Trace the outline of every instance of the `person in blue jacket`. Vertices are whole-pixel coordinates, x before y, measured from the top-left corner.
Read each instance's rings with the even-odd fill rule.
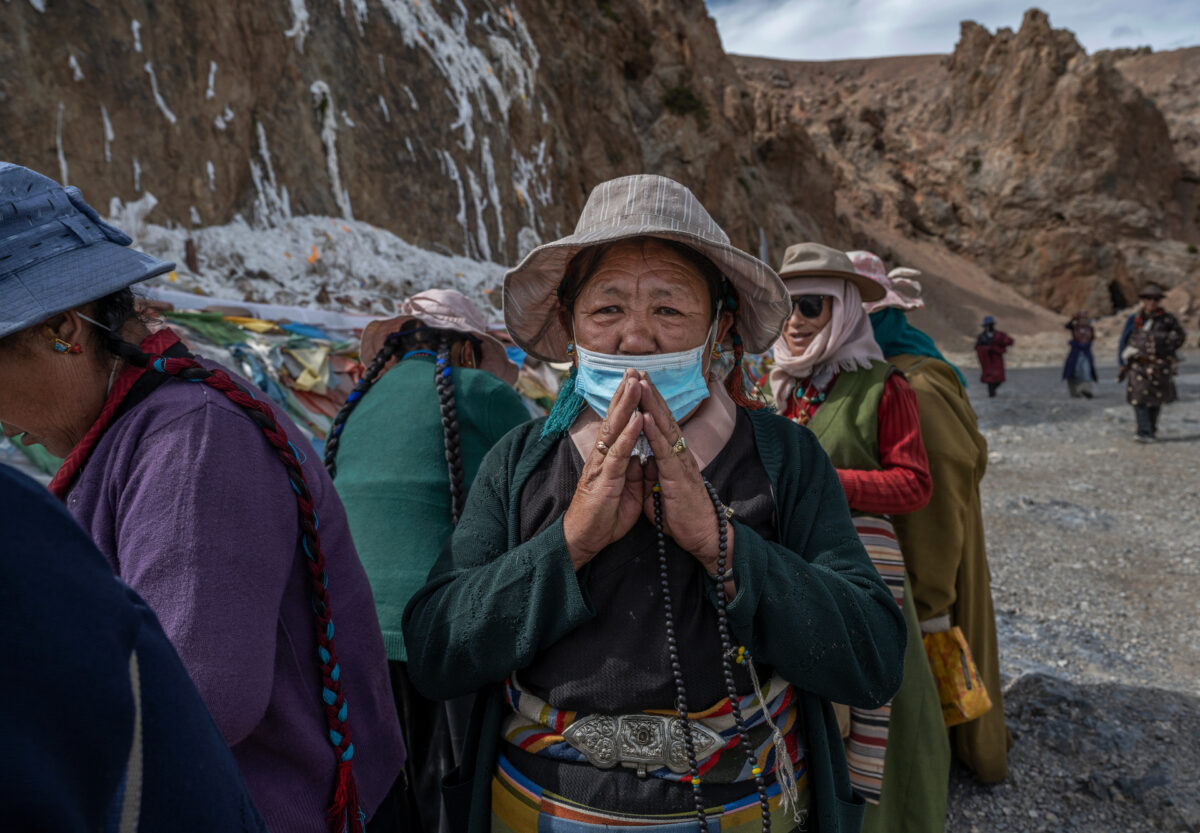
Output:
[[[5,661],[10,683],[0,687],[0,713],[7,715],[0,766],[0,805],[4,830],[65,833],[147,831],[265,833],[266,827],[250,798],[233,757],[153,612],[134,591],[119,580],[85,532],[44,488],[8,466],[0,465],[0,607],[5,613]]]

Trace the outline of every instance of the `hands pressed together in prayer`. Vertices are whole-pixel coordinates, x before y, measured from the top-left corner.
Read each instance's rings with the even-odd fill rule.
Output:
[[[585,461],[583,471],[563,521],[564,535],[574,568],[578,570],[604,548],[625,536],[643,513],[652,523],[654,519],[653,484],[660,483],[663,532],[699,561],[708,575],[715,576],[719,549],[719,530],[714,508],[695,457],[689,448],[674,450],[682,432],[656,388],[645,373],[629,370],[610,404],[592,452]],[[637,439],[644,432],[654,455],[644,466],[633,454]],[[733,528],[728,528],[726,572],[732,576]],[[732,596],[732,580],[726,588]]]

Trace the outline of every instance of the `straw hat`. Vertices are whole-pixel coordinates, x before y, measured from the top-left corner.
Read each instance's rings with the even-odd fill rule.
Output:
[[[839,250],[813,242],[791,245],[785,252],[779,276],[788,282],[789,289],[795,292],[802,292],[802,285],[791,282],[812,278],[830,277],[843,279],[857,286],[864,303],[882,300],[885,296],[885,291],[879,283],[858,273],[847,254]]]
[[[778,276],[767,264],[731,245],[728,238],[688,188],[668,178],[654,175],[636,175],[611,180],[597,186],[589,196],[573,234],[534,249],[514,268],[506,273],[504,281],[504,320],[514,341],[531,355],[547,361],[568,361],[567,344],[571,337],[560,322],[558,290],[572,257],[585,248],[643,236],[675,241],[687,245],[708,258],[738,291],[736,326],[747,352],[760,353],[768,349],[778,336],[791,309],[787,292]]]
[[[361,341],[360,356],[364,362],[369,362],[382,348],[387,337],[401,329],[406,322],[417,320],[429,328],[451,330],[476,336],[482,345],[479,369],[487,371],[513,386],[519,374],[519,367],[510,360],[503,344],[489,332],[488,324],[478,307],[459,291],[448,289],[429,289],[402,301],[399,315],[390,319],[373,321],[365,327]]]
[[[884,308],[895,308],[908,311],[925,307],[920,295],[922,288],[920,283],[912,279],[922,274],[916,269],[898,268],[886,273],[883,261],[872,252],[857,250],[846,253],[858,274],[871,279],[882,287],[885,294],[882,299],[872,302],[864,302],[864,308],[869,314]],[[901,288],[908,289],[908,294],[900,293]]]
[[[45,176],[15,164],[0,162],[0,337],[23,330],[54,315],[104,297],[133,284],[172,270],[175,265],[127,247],[133,242],[126,234],[102,221],[96,211],[85,203],[78,188],[65,188]]]

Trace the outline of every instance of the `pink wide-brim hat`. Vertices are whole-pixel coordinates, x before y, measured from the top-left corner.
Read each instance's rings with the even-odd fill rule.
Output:
[[[913,279],[921,275],[919,271],[907,268],[896,268],[887,273],[881,258],[871,252],[858,250],[846,253],[858,274],[871,279],[885,291],[882,299],[864,303],[865,310],[869,313],[886,308],[895,308],[905,310],[921,309],[925,306],[920,296],[922,289],[920,283]],[[907,293],[901,293],[900,289],[906,289]]]
[[[504,346],[489,330],[488,323],[477,306],[459,291],[448,289],[429,289],[405,299],[400,306],[400,314],[390,319],[373,321],[366,326],[361,339],[360,358],[366,364],[381,350],[387,337],[400,329],[408,321],[417,320],[429,328],[457,331],[477,337],[482,345],[479,369],[488,371],[510,385],[517,382],[519,367],[509,359]]]
[[[739,293],[735,322],[747,353],[761,353],[771,348],[791,311],[789,296],[779,276],[765,262],[731,245],[729,238],[687,187],[666,177],[644,174],[613,179],[600,184],[590,193],[573,234],[533,249],[518,265],[505,274],[503,306],[506,326],[515,343],[534,357],[551,362],[570,361],[567,349],[570,336],[560,317],[559,288],[571,259],[585,248],[640,237],[651,237],[683,243],[709,259]]]

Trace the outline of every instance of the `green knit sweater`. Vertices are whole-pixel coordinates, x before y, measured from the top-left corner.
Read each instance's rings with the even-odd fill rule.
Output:
[[[411,596],[422,586],[435,559],[451,533],[449,477],[432,359],[414,358],[397,364],[379,379],[348,418],[339,446],[335,486],[344,504],[354,541],[371,586],[389,660],[406,660],[400,619]],[[517,392],[488,371],[457,367],[452,370],[464,473],[464,485],[469,488],[487,451],[513,427],[531,418]]]
[[[734,574],[738,593],[727,609],[734,638],[797,687],[814,811],[809,824],[820,833],[858,833],[864,802],[850,788],[840,732],[829,701],[870,708],[885,704],[900,686],[906,632],[902,616],[858,539],[836,473],[811,432],[771,413],[751,412],[757,452],[773,484],[778,516],[778,543],[766,540],[735,519]],[[539,652],[596,614],[586,592],[587,567],[575,574],[567,551],[560,518],[528,541],[519,540],[519,495],[528,475],[561,438],[541,438],[542,419],[512,430],[484,460],[461,522],[430,573],[429,582],[411,599],[404,622],[411,678],[426,696],[442,700],[483,689],[471,725],[447,807],[468,808],[471,833],[486,833],[490,823],[490,782],[495,764],[504,707],[499,685],[511,671],[527,666]]]

